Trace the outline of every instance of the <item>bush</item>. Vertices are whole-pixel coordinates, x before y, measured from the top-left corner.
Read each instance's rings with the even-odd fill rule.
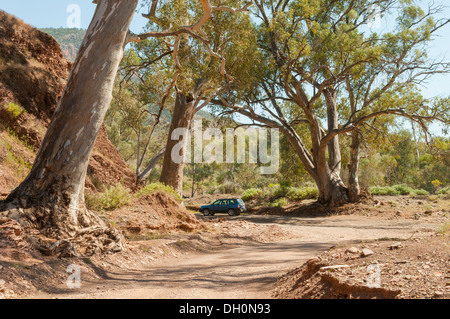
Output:
[[[315,187],[290,187],[287,192],[286,197],[291,201],[299,201],[309,199],[317,199],[319,195],[319,190]]]
[[[266,195],[271,198],[277,198],[286,197],[289,187],[284,184],[280,184],[276,183],[278,184],[269,184],[268,188],[266,191]]]
[[[218,191],[223,194],[237,194],[243,191],[241,187],[238,183],[230,182],[226,182],[217,187],[217,189]]]
[[[246,190],[245,190],[241,197],[244,201],[249,201],[255,199],[259,199],[263,197],[264,193],[262,189],[258,188],[251,188]]]
[[[269,204],[270,207],[282,207],[288,204],[288,200],[287,199],[283,197],[284,198],[280,198]]]
[[[85,193],[85,199],[86,205],[89,209],[98,210],[107,210],[109,211],[117,209],[130,204],[131,198],[130,190],[124,187],[119,183],[114,186],[107,188],[105,192],[98,194],[100,195]]]
[[[6,107],[7,112],[15,119],[16,119],[26,111],[20,106],[14,103],[9,103]]]
[[[415,196],[413,195],[427,195],[427,196],[431,194],[427,191],[422,189],[417,189],[419,190],[413,190],[411,194],[411,195]]]
[[[242,194],[242,198],[244,201],[255,200],[263,200],[268,201],[274,203],[268,206],[276,207],[280,207],[288,203],[288,201],[299,201],[309,199],[317,199],[319,195],[319,192],[317,188],[312,186],[295,187],[291,187],[278,184],[271,184],[266,188],[262,189],[258,188],[252,188],[247,190]]]
[[[444,188],[440,188],[436,193],[436,194],[443,195],[449,194],[450,196],[450,187],[446,187]]]
[[[146,195],[153,194],[157,192],[164,192],[173,197],[176,201],[181,202],[182,202],[182,199],[178,192],[173,189],[175,188],[172,187],[159,182],[155,182],[157,183],[152,183],[143,188],[137,195],[137,197],[141,197]]]
[[[401,184],[399,185],[394,185],[393,187],[398,195],[407,195],[414,194],[414,189],[413,189],[405,184]]]
[[[418,195],[429,195],[429,192],[425,190],[421,189],[414,189],[410,187],[405,184],[398,184],[400,185],[386,186],[374,186],[369,189],[371,194],[374,195],[388,196],[409,195],[413,196]]]
[[[395,193],[397,192],[396,191],[393,187],[387,186],[384,187],[380,186],[372,186],[374,187],[370,187],[369,190],[372,195],[379,195],[383,196],[390,195],[388,196],[399,195]]]

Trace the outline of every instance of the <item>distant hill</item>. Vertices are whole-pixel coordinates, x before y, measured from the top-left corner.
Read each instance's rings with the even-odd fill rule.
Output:
[[[41,28],[40,30],[54,37],[56,41],[60,44],[62,52],[65,58],[70,61],[74,62],[77,54],[85,35],[86,30],[70,28]]]

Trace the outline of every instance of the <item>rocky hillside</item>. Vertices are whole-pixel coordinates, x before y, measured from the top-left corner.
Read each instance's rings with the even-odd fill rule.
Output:
[[[85,30],[65,28],[41,28],[40,30],[54,37],[56,41],[60,44],[63,56],[70,61],[74,62],[79,49],[84,38],[86,32]]]
[[[60,46],[54,38],[47,34],[0,10],[0,198],[5,196],[21,182],[31,168],[32,163],[63,90],[73,64],[64,58]],[[87,186],[92,189],[121,182],[125,186],[133,188],[135,177],[108,138],[103,127],[92,154],[88,171]]]

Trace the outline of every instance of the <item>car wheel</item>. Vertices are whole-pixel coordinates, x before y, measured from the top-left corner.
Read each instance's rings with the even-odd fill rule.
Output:
[[[210,215],[210,213],[208,209],[204,209],[202,212],[204,216],[206,216]]]
[[[235,215],[235,211],[233,209],[229,209],[228,211],[228,215],[230,216],[234,216]]]

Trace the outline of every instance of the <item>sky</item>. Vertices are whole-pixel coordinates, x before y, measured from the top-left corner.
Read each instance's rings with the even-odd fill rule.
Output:
[[[16,16],[31,25],[39,28],[50,27],[77,27],[87,29],[95,10],[96,5],[92,3],[92,0],[43,0],[39,1],[33,0],[0,0],[0,9]],[[434,77],[423,89],[423,95],[428,98],[435,96],[450,96],[450,75],[443,76],[439,75]],[[447,56],[450,61],[450,24],[440,30],[438,38],[433,43],[429,53],[430,57],[441,58]],[[135,33],[139,33],[148,21],[140,15],[147,9],[140,6],[137,7],[140,11],[135,15],[130,29]],[[450,7],[441,13],[441,17],[450,17]],[[449,0],[437,0],[436,3],[443,3],[450,2]],[[422,3],[428,3],[428,0],[418,0]],[[386,24],[386,21],[381,22]]]
[[[77,14],[75,8],[79,7],[80,24],[78,28],[87,29],[95,11],[96,5],[92,3],[92,0],[42,0],[38,1],[34,0],[0,0],[0,9],[14,15],[29,24],[37,28],[52,27],[56,28],[61,27],[69,27],[74,23],[73,14]],[[139,32],[144,27],[147,20],[137,13],[130,28],[134,32]]]

